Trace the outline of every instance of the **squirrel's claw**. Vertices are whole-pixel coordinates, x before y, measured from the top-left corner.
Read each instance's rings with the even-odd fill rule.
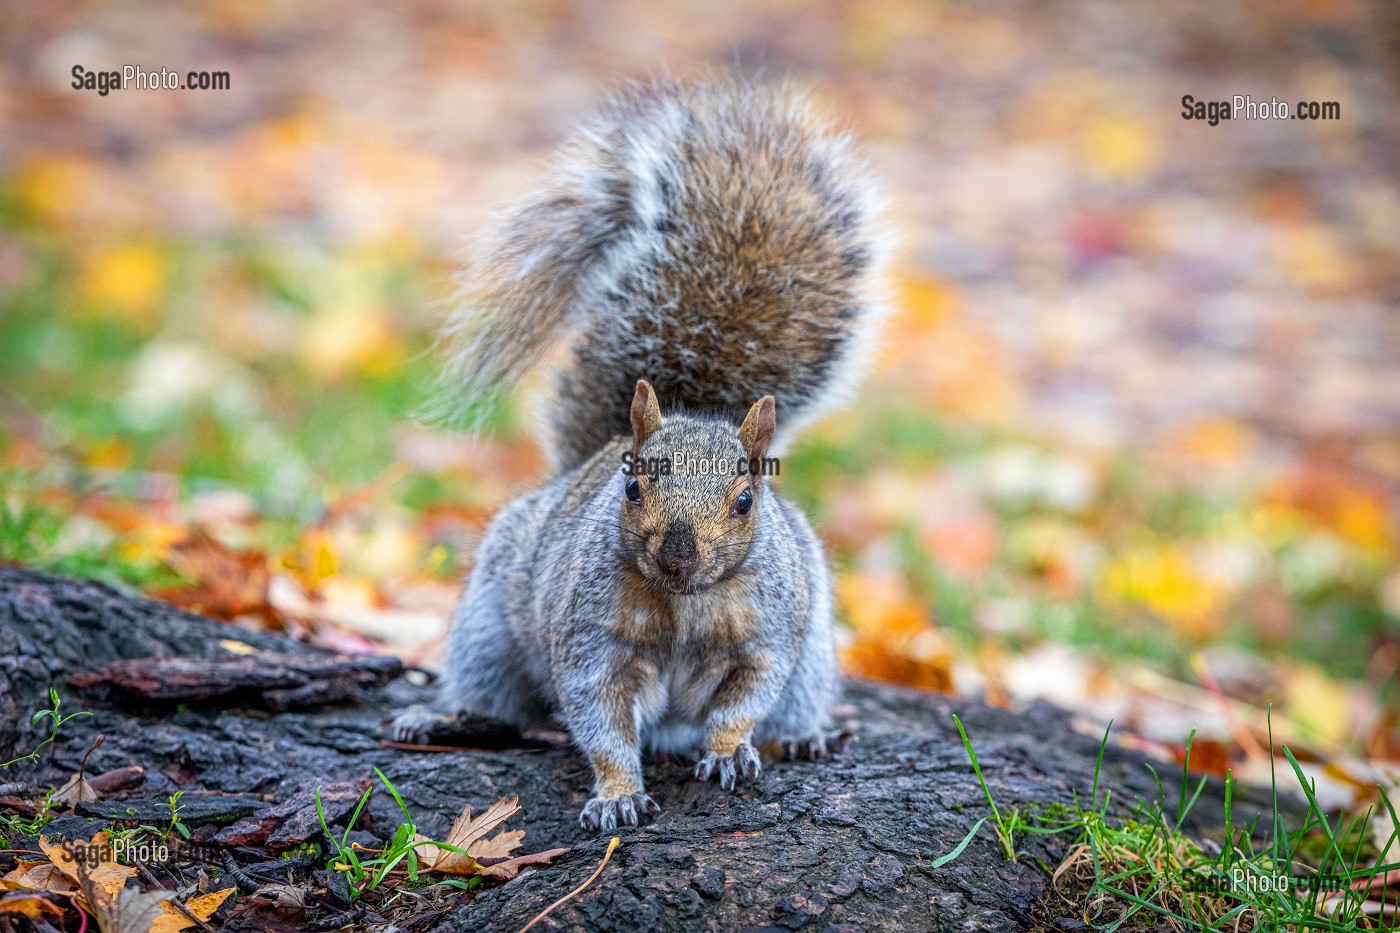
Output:
[[[589,800],[579,815],[579,823],[587,832],[611,831],[622,825],[635,827],[648,817],[653,817],[660,813],[660,807],[643,790],[633,793],[608,798],[596,797]]]
[[[714,752],[707,752],[696,765],[695,776],[699,781],[708,781],[717,771],[721,788],[727,791],[735,790],[740,776],[750,782],[756,781],[761,771],[761,764],[758,752],[751,744],[746,742],[740,744],[731,755],[721,756]]]
[[[402,743],[424,745],[429,743],[434,731],[451,718],[434,712],[424,705],[416,704],[399,713],[389,727],[389,733],[393,740]]]
[[[825,737],[819,734],[811,738],[795,741],[786,741],[781,744],[783,761],[803,760],[808,761],[819,761],[828,756],[828,752]]]
[[[855,737],[850,732],[843,732],[829,740],[821,733],[806,739],[781,742],[782,761],[800,760],[807,761],[818,761],[829,758],[838,758],[845,754],[849,741]]]

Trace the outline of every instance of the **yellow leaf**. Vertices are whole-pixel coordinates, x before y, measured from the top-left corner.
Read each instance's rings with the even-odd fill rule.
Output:
[[[74,220],[78,212],[89,200],[98,183],[97,174],[91,163],[76,158],[47,154],[27,159],[16,171],[14,177],[16,191],[20,205],[29,214],[41,220],[62,222]]]
[[[178,933],[196,924],[177,909],[173,904],[167,901],[160,905],[161,913],[151,925],[149,933]],[[201,920],[206,922],[236,889],[231,887],[195,897],[184,903],[185,908]]]
[[[909,597],[903,578],[895,575],[882,576],[848,573],[839,577],[837,589],[838,598],[853,628],[861,635],[894,644],[906,643],[921,632],[929,629],[929,618],[925,607]]]
[[[1090,120],[1084,134],[1084,148],[1090,166],[1103,175],[1113,179],[1132,180],[1140,177],[1152,168],[1157,158],[1156,141],[1149,127],[1143,122],[1127,116],[1102,114]]]
[[[70,892],[76,888],[76,884],[57,867],[48,862],[29,862],[21,860],[16,868],[4,876],[4,881],[11,890],[22,889],[60,893]]]
[[[303,534],[301,545],[304,564],[303,581],[310,589],[316,589],[321,582],[336,575],[339,563],[336,552],[328,534],[324,529],[314,528],[308,530]]]
[[[1381,498],[1364,490],[1352,488],[1338,489],[1334,516],[1337,531],[1344,539],[1364,548],[1380,551],[1387,550],[1393,545],[1393,521],[1390,508]]]
[[[900,306],[904,316],[912,323],[930,328],[943,324],[954,314],[958,306],[957,295],[948,284],[939,280],[920,278],[912,278],[905,281]]]
[[[1347,248],[1338,230],[1318,225],[1303,225],[1291,230],[1285,230],[1280,242],[1283,271],[1297,283],[1304,286],[1333,287],[1344,285],[1355,276]]]
[[[166,264],[162,253],[149,243],[135,242],[98,252],[89,257],[83,266],[79,281],[79,293],[98,310],[113,310],[142,318],[150,317],[163,297],[166,277]]]
[[[1332,741],[1343,741],[1348,738],[1352,719],[1352,694],[1347,686],[1331,678],[1320,669],[1309,665],[1300,665],[1282,670],[1282,680],[1285,692],[1284,710],[1291,719]]]
[[[1100,593],[1105,600],[1144,607],[1191,635],[1200,636],[1213,631],[1223,608],[1226,594],[1220,584],[1199,573],[1182,547],[1173,544],[1160,547],[1140,547],[1123,551],[1105,566],[1099,580]]]
[[[78,841],[67,843],[50,843],[46,837],[40,836],[39,846],[55,868],[75,884],[81,883],[81,873],[85,873],[98,893],[115,904],[127,880],[135,876],[138,869],[115,862],[106,832],[99,832],[89,841]],[[74,854],[75,847],[82,847],[85,854],[91,853],[98,857],[95,865],[87,861],[80,864]],[[79,899],[90,912],[94,905],[87,903],[86,895],[80,894]]]
[[[321,379],[333,379],[357,371],[371,373],[382,372],[402,360],[402,347],[388,325],[386,309],[360,304],[348,303],[329,307],[314,314],[307,322],[302,337],[301,355],[314,375]]]

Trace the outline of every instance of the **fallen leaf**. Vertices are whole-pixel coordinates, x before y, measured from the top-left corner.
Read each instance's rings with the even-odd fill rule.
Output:
[[[488,839],[482,839],[467,849],[468,853],[477,860],[500,858],[504,858],[523,844],[524,830],[503,831]]]
[[[108,901],[115,903],[128,880],[137,874],[136,868],[119,864],[114,859],[107,832],[99,832],[89,841],[79,841],[61,844],[50,842],[46,837],[40,836],[39,845],[54,867],[79,887],[81,905],[90,912],[94,905],[87,894],[89,885]],[[84,853],[96,855],[97,863],[91,866],[87,858],[80,862],[73,853],[76,846],[82,846]]]
[[[57,893],[67,893],[76,889],[76,882],[50,862],[32,861],[21,860],[16,868],[3,877],[6,884],[16,886],[10,890],[19,889]]]
[[[255,551],[234,551],[204,532],[198,531],[171,549],[170,564],[183,576],[194,581],[192,585],[152,589],[149,595],[205,615],[226,620],[255,614],[273,621],[276,615],[269,603],[268,594],[271,577],[266,555]]]
[[[267,907],[282,913],[299,913],[307,910],[304,887],[288,884],[268,884],[258,888],[248,897],[248,902],[260,907]]]
[[[487,834],[520,811],[517,796],[507,798],[503,798],[490,806],[478,816],[473,817],[471,807],[466,807],[456,820],[444,843],[471,854],[474,846]],[[473,857],[430,844],[420,847],[420,856],[426,864],[427,870],[463,874],[475,874],[479,868]]]
[[[62,919],[63,913],[62,908],[35,892],[21,891],[8,894],[0,898],[0,913],[16,913],[37,921],[43,920],[45,914]]]
[[[568,848],[557,848],[534,854],[515,857],[482,868],[478,873],[481,876],[507,881],[514,879],[522,868],[550,864],[557,857],[568,851]]]
[[[101,796],[81,774],[75,774],[55,792],[52,799],[59,804],[70,806],[80,803],[94,802]]]
[[[122,890],[108,899],[95,886],[91,888],[85,887],[86,894],[94,900],[90,911],[96,919],[102,933],[152,933],[162,914],[165,904],[173,895],[168,891],[161,889],[142,891],[134,888]]]
[[[1224,778],[1231,770],[1232,766],[1228,746],[1220,740],[1208,738],[1197,737],[1191,742],[1189,763],[1191,772],[1209,774]],[[1174,751],[1174,757],[1178,763],[1185,763],[1186,748],[1184,745]]]
[[[158,248],[148,243],[135,242],[96,252],[83,263],[78,286],[81,294],[95,309],[104,313],[117,312],[148,323],[155,314],[164,292],[167,273],[164,257]]]
[[[161,915],[157,916],[150,928],[150,933],[178,933],[196,924],[191,920],[170,901],[165,901],[160,904]],[[229,897],[235,892],[236,888],[230,887],[221,890],[194,897],[184,903],[184,907],[201,921],[207,921]]]
[[[520,810],[517,796],[501,799],[473,818],[471,807],[466,807],[456,820],[446,840],[439,846],[421,835],[417,836],[419,856],[425,870],[454,874],[471,875],[505,881],[515,878],[522,868],[550,863],[568,849],[564,848],[513,857],[505,857],[523,844],[525,830],[505,830],[487,839],[487,835]],[[445,845],[453,846],[462,852],[446,850]]]

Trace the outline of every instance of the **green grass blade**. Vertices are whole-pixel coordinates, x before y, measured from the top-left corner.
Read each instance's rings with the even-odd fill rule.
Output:
[[[1102,763],[1109,737],[1114,721],[1110,720],[1106,728],[1096,757],[1092,785],[1092,794],[1093,806],[1096,810],[1099,806],[1098,795],[1098,788]]]
[[[1004,828],[1003,821],[984,778],[973,746],[958,716],[953,713],[953,718],[960,734],[963,745],[973,767],[975,774],[987,800],[995,822],[999,828]]]
[[[987,817],[979,819],[956,847],[950,852],[933,860],[931,867],[937,869],[951,862],[960,856],[986,821]]]

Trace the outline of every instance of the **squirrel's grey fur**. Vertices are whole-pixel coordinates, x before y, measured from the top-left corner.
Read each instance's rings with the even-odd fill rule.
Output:
[[[624,456],[757,463],[781,449],[781,436],[813,418],[856,379],[884,311],[881,283],[885,253],[868,169],[801,95],[788,88],[711,76],[695,81],[662,80],[625,89],[565,149],[544,189],[508,214],[493,244],[468,272],[452,330],[459,348],[449,368],[471,399],[502,390],[557,346],[567,350],[546,398],[547,447],[557,475],[543,488],[508,505],[489,526],[452,627],[437,714],[479,713],[529,727],[559,716],[594,768],[594,795],[579,818],[586,827],[608,829],[658,811],[642,787],[641,750],[700,752],[697,777],[718,774],[723,787],[758,775],[760,743],[819,758],[837,685],[829,572],[822,547],[799,510],[773,492],[766,477],[717,470],[624,475]],[[432,713],[413,709],[399,718],[395,731],[404,739],[422,738]]]

